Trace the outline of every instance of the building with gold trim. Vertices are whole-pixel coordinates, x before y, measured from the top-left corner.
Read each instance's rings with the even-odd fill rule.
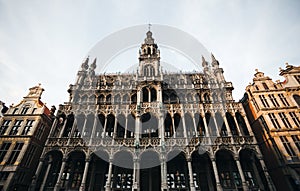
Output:
[[[36,86],[29,89],[29,92],[19,104],[10,106],[6,113],[0,119],[0,190],[28,190],[34,173],[39,161],[39,158],[42,153],[45,142],[50,130],[54,109],[51,112],[40,99],[43,91],[45,91],[40,86]]]
[[[253,83],[247,86],[245,95],[242,101],[246,111],[249,120],[265,159],[270,174],[277,189],[280,190],[300,190],[300,117],[299,113],[300,109],[300,67],[298,67],[287,64],[285,69],[280,69],[280,76],[283,76],[285,80],[282,82],[278,81],[274,82],[270,77],[264,75],[264,73],[257,70],[253,79]]]

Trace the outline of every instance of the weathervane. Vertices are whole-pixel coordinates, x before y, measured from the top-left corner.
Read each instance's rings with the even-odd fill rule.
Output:
[[[148,27],[149,31],[151,31],[151,26],[152,26],[149,22]]]

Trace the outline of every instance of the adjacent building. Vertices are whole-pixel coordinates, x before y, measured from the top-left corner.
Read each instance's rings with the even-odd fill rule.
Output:
[[[264,73],[257,70],[253,79],[253,83],[247,86],[245,95],[242,101],[246,111],[248,118],[261,149],[271,176],[275,185],[278,190],[300,190],[300,114],[300,67],[298,67],[287,64],[285,69],[280,69],[280,76],[283,76],[285,80],[282,82],[278,81],[274,82],[270,77],[264,75]]]
[[[10,106],[4,115],[0,119],[0,190],[28,190],[29,187],[36,168],[38,164],[40,155],[41,155],[47,137],[50,131],[54,109],[50,110],[46,107],[44,103],[40,100],[43,90],[40,86],[36,86],[29,89],[29,92],[19,104]]]
[[[211,64],[203,58],[202,64],[203,68],[202,72],[173,73],[163,72],[160,65],[160,52],[152,36],[152,32],[148,31],[145,40],[140,49],[138,70],[133,74],[95,74],[96,60],[91,61],[88,57],[82,64],[75,84],[71,85],[69,90],[70,100],[60,106],[45,145],[39,164],[32,182],[31,190],[86,190],[90,191],[131,190],[138,191],[165,190],[225,190],[275,190],[264,161],[261,152],[248,121],[242,104],[233,100],[232,95],[233,86],[231,82],[227,82],[224,78],[222,69],[213,55]]]

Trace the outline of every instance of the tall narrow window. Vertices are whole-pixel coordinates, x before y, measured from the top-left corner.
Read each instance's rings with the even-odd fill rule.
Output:
[[[297,127],[300,128],[300,121],[295,112],[289,112],[289,114]]]
[[[280,106],[275,97],[273,94],[271,94],[267,96],[269,97],[271,101],[274,106],[275,107],[279,107]]]
[[[300,150],[300,139],[298,135],[291,135],[292,138],[298,150],[299,152]]]
[[[19,128],[20,128],[23,121],[21,120],[16,120],[15,123],[12,128],[9,134],[10,135],[16,135],[18,132]]]
[[[262,84],[264,88],[264,89],[268,90],[269,89],[266,83],[263,82]]]
[[[9,149],[9,148],[11,145],[11,143],[9,142],[5,142],[1,145],[0,152],[0,164],[2,162],[6,154]]]
[[[273,125],[276,129],[280,129],[281,128],[276,117],[274,113],[269,113],[268,115]]]
[[[289,121],[285,114],[282,112],[280,112],[279,115],[284,124],[286,128],[292,128],[292,126]]]
[[[24,164],[25,164],[25,166],[29,167],[33,158],[34,158],[34,154],[36,150],[36,147],[33,145],[31,145],[28,150],[28,152],[26,152],[27,154],[26,160]]]
[[[264,128],[268,133],[269,129],[269,128],[264,118],[262,117],[264,116],[260,116],[259,119]]]
[[[269,107],[268,101],[267,100],[264,95],[259,95],[259,97],[261,101],[262,102],[264,107]]]
[[[255,107],[257,111],[259,111],[259,107],[255,99],[253,98],[252,100],[253,104]]]
[[[7,164],[11,164],[11,165],[15,163],[20,153],[20,151],[21,151],[24,144],[25,143],[17,142],[7,162]]]
[[[27,120],[27,121],[24,128],[22,132],[22,135],[27,135],[30,131],[33,125],[34,120]]]
[[[40,125],[37,129],[36,136],[37,139],[41,139],[45,128],[44,125]]]
[[[29,108],[30,107],[25,107],[23,108],[22,109],[21,114],[24,115],[28,112]]]
[[[296,156],[296,154],[294,150],[292,149],[291,144],[287,139],[285,136],[280,136],[280,139],[283,144],[284,147],[288,154],[292,157]]]
[[[0,135],[4,135],[9,126],[11,122],[11,120],[4,120],[3,123],[0,128]]]
[[[287,100],[283,94],[278,94],[278,95],[280,99],[284,105],[285,106],[289,106],[289,104]]]

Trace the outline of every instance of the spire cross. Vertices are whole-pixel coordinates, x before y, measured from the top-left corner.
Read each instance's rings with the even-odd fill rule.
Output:
[[[148,26],[149,32],[150,30],[152,25],[149,23]]]

